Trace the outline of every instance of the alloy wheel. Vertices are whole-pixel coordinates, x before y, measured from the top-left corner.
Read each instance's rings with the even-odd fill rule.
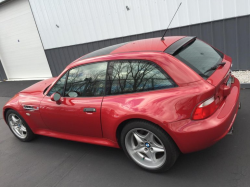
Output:
[[[8,121],[11,128],[15,135],[22,139],[25,139],[27,136],[27,130],[25,126],[24,126],[22,121],[16,114],[12,113],[8,116]]]
[[[135,161],[140,165],[146,168],[151,169],[155,169],[160,167],[165,163],[167,155],[166,152],[165,148],[163,144],[159,138],[152,132],[148,130],[141,128],[136,128],[131,130],[126,134],[125,139],[125,146],[127,150],[127,151],[134,161]]]

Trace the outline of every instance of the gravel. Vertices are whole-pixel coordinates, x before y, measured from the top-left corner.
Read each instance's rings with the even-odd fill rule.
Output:
[[[248,70],[244,71],[233,71],[232,73],[235,77],[239,79],[240,83],[250,83],[250,71]]]

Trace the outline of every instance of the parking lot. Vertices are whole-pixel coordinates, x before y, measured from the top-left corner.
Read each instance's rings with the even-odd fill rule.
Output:
[[[128,160],[122,150],[118,149],[87,144],[40,136],[33,141],[28,143],[24,143],[15,138],[0,115],[0,187],[29,186],[33,187],[38,186],[44,187],[47,186],[84,186],[89,187],[102,186],[122,187],[137,186],[167,186],[176,187],[183,186],[187,187],[216,186],[231,187],[238,186],[240,187],[249,186],[250,182],[250,98],[250,89],[243,89],[240,96],[242,107],[239,111],[234,126],[234,134],[226,137],[213,146],[205,150],[189,154],[181,155],[172,169],[165,173],[155,174],[144,171]],[[1,114],[3,105],[17,92],[37,81],[23,81],[21,82],[0,82],[0,108]]]

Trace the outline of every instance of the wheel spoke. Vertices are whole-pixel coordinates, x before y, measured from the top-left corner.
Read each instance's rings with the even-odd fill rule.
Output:
[[[138,146],[133,150],[136,152],[144,152],[144,147],[140,146]]]
[[[25,132],[26,132],[26,128],[22,125],[21,124],[20,131]]]
[[[143,141],[141,137],[142,136],[137,133],[135,131],[133,134],[135,138],[136,139],[138,144],[143,143]]]
[[[14,127],[15,126],[17,126],[11,121],[9,121],[10,125]]]
[[[145,153],[152,162],[156,162],[156,160],[155,153],[150,151],[150,150],[146,151]]]
[[[16,132],[17,133],[21,135],[21,132],[19,127],[18,126],[14,126],[14,128]]]
[[[164,149],[163,145],[159,144],[161,142],[159,141],[157,142],[155,137],[155,139],[153,138],[152,142],[151,140],[152,145],[151,146],[155,148],[163,149],[164,151]]]
[[[13,126],[14,129],[18,132],[19,131],[19,127],[17,126]]]
[[[148,142],[153,142],[154,141],[154,137],[153,133],[149,132],[145,135],[144,139],[145,138]]]
[[[163,148],[163,147],[164,146],[160,145],[154,141],[153,142],[152,147]]]
[[[16,119],[14,116],[13,114],[12,117],[11,116],[13,123],[18,123],[18,120],[20,119]]]
[[[164,148],[153,147],[152,149],[154,150],[152,151],[157,153],[158,152],[165,152]]]

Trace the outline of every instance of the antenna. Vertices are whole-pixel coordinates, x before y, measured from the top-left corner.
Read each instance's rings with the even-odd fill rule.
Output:
[[[167,32],[170,25],[171,25],[172,21],[174,18],[178,10],[182,3],[183,2],[181,2],[178,7],[173,17],[172,18],[172,19],[169,24],[165,32],[164,33],[164,34],[161,39],[162,40],[164,40],[164,37],[166,33]]]

